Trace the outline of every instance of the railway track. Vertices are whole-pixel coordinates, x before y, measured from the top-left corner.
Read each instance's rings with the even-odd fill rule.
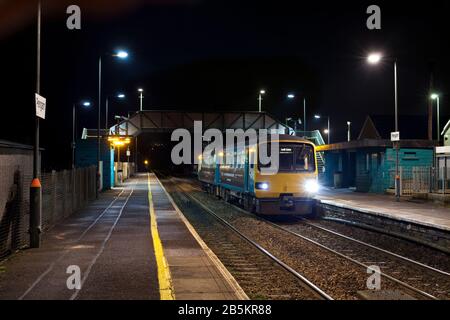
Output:
[[[379,266],[381,270],[381,275],[385,281],[390,283],[390,287],[396,288],[417,299],[449,299],[449,286],[450,282],[449,273],[414,260],[350,237],[344,235],[304,220],[298,220],[294,225],[282,225],[256,217],[236,206],[228,204],[228,207],[232,207],[254,220],[261,221],[283,232],[308,242],[334,255],[346,260],[359,267],[366,270],[371,266]],[[227,218],[228,223],[233,224],[232,220],[236,221],[239,218],[233,217],[231,213]],[[196,184],[191,184],[190,194],[193,190],[201,192]],[[200,204],[203,201],[196,199]],[[190,197],[196,198],[191,193]]]
[[[445,271],[432,267],[411,259],[347,236],[305,220],[300,218],[296,224],[281,225],[277,223],[273,225],[289,233],[312,242],[363,267],[368,268],[371,266],[375,266],[379,267],[383,276],[388,279],[418,294],[431,299],[450,299],[450,274]]]
[[[283,262],[270,252],[246,236],[233,226],[205,206],[200,203],[188,193],[170,180],[162,181],[180,208],[202,238],[220,259],[233,275],[244,290],[251,299],[299,299],[303,300],[310,299],[332,300],[332,297],[290,266]]]

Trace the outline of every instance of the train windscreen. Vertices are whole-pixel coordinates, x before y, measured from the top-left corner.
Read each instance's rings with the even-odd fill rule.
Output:
[[[315,172],[315,161],[314,148],[310,144],[294,143],[279,143],[279,172]],[[270,164],[265,164],[259,163],[259,168],[266,168],[270,166]],[[270,144],[268,148],[270,154]]]

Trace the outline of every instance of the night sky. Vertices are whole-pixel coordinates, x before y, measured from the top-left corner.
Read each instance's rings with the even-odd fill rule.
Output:
[[[138,109],[137,87],[145,88],[144,109],[202,110],[257,110],[257,95],[261,88],[268,90],[262,108],[280,119],[303,115],[302,98],[307,98],[308,129],[323,129],[327,124],[311,119],[314,113],[331,116],[332,140],[341,142],[346,136],[346,120],[354,123],[353,136],[357,134],[366,116],[370,114],[393,114],[393,69],[391,60],[377,66],[369,66],[364,59],[373,49],[399,61],[399,114],[427,115],[430,70],[434,70],[435,90],[442,94],[442,126],[447,122],[450,111],[446,100],[450,87],[450,52],[448,18],[450,1],[408,2],[404,1],[376,2],[382,9],[382,31],[370,31],[366,27],[368,1],[291,1],[169,1],[132,1],[133,6],[98,5],[92,0],[87,8],[82,1],[72,1],[68,4],[79,4],[82,10],[82,31],[67,30],[65,7],[54,7],[44,1],[42,52],[42,94],[47,98],[48,118],[42,123],[42,145],[45,149],[44,162],[45,169],[69,167],[70,153],[72,104],[83,99],[91,99],[96,105],[89,110],[81,110],[78,127],[97,127],[97,57],[118,48],[127,49],[131,55],[127,61],[105,58],[103,95],[121,91],[129,95],[125,101],[111,103],[111,123],[113,114],[125,115]],[[33,140],[33,116],[35,84],[35,16],[24,14],[17,23],[7,24],[0,22],[0,69],[2,73],[1,97],[2,125],[0,129],[0,138],[30,144]],[[287,101],[286,94],[291,92],[297,95],[297,100]],[[0,5],[0,13],[5,6],[15,1],[7,1]]]

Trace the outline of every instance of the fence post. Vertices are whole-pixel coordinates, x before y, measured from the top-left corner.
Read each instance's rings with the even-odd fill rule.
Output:
[[[67,177],[67,170],[63,170],[62,193],[62,199],[63,217],[66,217],[67,208],[66,197],[67,189],[66,191]]]
[[[52,224],[56,222],[57,212],[57,174],[55,170],[52,170],[51,175],[51,207],[50,224]]]
[[[88,193],[88,176],[87,172],[88,173],[86,168],[83,169],[84,183],[84,195],[86,204],[87,204],[89,200]]]
[[[430,167],[429,170],[429,193],[432,193],[433,187],[432,188],[433,182],[432,175],[433,171],[433,167]]]
[[[82,199],[80,193],[80,184],[81,186],[80,171],[82,169],[77,169],[76,174],[76,179],[77,183],[76,190],[78,202],[78,208],[81,208],[82,206]]]
[[[399,174],[400,176],[399,185],[400,183],[399,188],[400,190],[399,191],[400,197],[403,193],[403,167],[400,167],[399,170]]]
[[[75,168],[72,168],[71,171],[71,175],[70,173],[71,179],[71,202],[72,206],[71,207],[71,214],[73,214],[75,212],[77,208],[75,202]]]
[[[443,171],[443,193],[445,197],[447,187],[448,181],[447,181],[449,177],[448,176],[449,169],[448,164],[448,157],[445,157]]]
[[[93,176],[93,171],[95,175],[95,169],[92,168],[94,167],[91,167],[87,170],[89,170],[90,182],[90,194],[89,196],[90,200],[94,198],[95,194],[94,194],[96,186],[95,176]]]

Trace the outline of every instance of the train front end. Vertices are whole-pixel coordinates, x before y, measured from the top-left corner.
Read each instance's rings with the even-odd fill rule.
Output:
[[[292,137],[281,139],[278,143],[279,153],[279,166],[276,174],[265,174],[264,169],[271,165],[264,164],[258,159],[254,180],[255,196],[255,209],[258,214],[269,215],[313,215],[315,212],[315,202],[314,197],[319,190],[317,162],[314,144],[306,140]],[[270,148],[270,146],[264,145],[259,145],[260,148],[265,147]]]

